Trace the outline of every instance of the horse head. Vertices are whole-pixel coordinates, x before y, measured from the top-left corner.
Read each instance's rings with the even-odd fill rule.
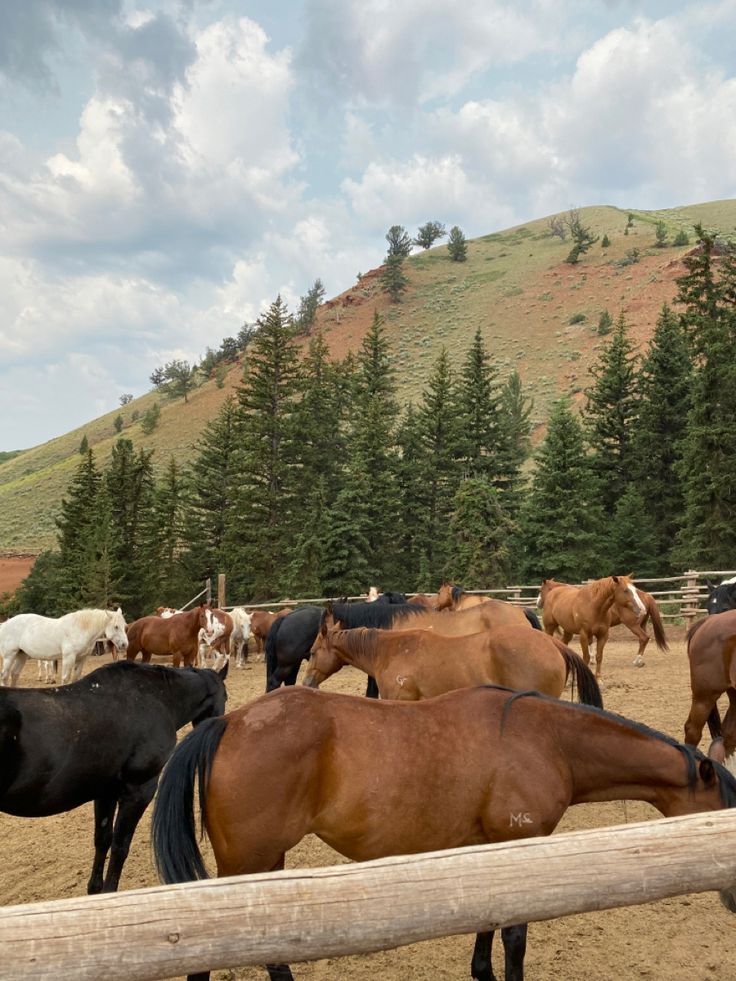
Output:
[[[708,615],[716,614],[728,611],[736,608],[736,583],[727,581],[717,585],[708,580],[705,581],[708,589],[707,609]]]
[[[642,600],[636,587],[633,581],[633,573],[626,576],[612,576],[614,597],[614,603],[620,607],[627,607],[639,618],[645,616],[647,612],[646,606]]]
[[[334,651],[332,645],[332,635],[335,629],[341,625],[335,619],[332,605],[329,601],[322,616],[319,629],[310,650],[310,656],[307,666],[307,671],[302,684],[307,687],[318,688],[323,681],[342,666],[342,662]]]
[[[104,633],[104,638],[112,642],[117,652],[125,652],[128,647],[128,639],[126,629],[126,623],[120,607],[114,611],[106,610],[106,619]]]
[[[204,683],[205,691],[201,706],[195,717],[191,719],[193,728],[206,719],[224,715],[226,706],[227,694],[224,682],[228,676],[229,662],[228,660],[220,670],[189,668]]]

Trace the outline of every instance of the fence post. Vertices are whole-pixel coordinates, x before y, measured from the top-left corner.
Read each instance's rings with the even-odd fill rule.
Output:
[[[207,578],[205,582],[206,594],[205,599],[207,604],[211,604],[212,596],[212,586],[211,579]]]
[[[222,609],[225,605],[226,595],[226,578],[225,574],[218,574],[217,585],[217,607]]]
[[[685,573],[686,581],[682,591],[682,596],[681,613],[686,620],[689,627],[697,614],[698,596],[697,571],[688,569]]]
[[[508,601],[516,605],[521,605],[521,586],[515,586],[513,587],[509,587],[510,595],[507,597]]]

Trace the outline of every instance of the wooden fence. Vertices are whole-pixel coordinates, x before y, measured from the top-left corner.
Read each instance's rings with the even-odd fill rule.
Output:
[[[635,580],[636,585],[650,593],[655,599],[665,620],[684,620],[688,625],[696,617],[706,614],[705,602],[708,594],[706,580],[719,581],[736,575],[736,570],[689,570],[679,575],[661,578],[644,578]],[[532,607],[536,604],[540,583],[524,585],[515,585],[493,589],[479,589],[467,588],[467,592],[506,600],[516,605]],[[286,607],[308,604],[321,605],[336,597],[316,597],[316,598],[272,600],[268,602],[243,604],[250,610],[261,609],[277,610]],[[226,606],[226,577],[222,574],[218,576],[217,604],[227,609],[233,606]],[[365,600],[366,594],[346,597],[350,601]]]
[[[114,981],[143,981],[238,965],[294,962],[388,949],[422,940],[469,933],[589,911],[641,904],[663,898],[732,887],[736,880],[736,811],[723,811],[636,824],[319,869],[304,869],[0,908],[0,943],[3,953],[2,978],[9,981],[54,977]]]

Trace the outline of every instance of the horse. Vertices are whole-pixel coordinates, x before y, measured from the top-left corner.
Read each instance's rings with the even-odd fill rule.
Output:
[[[198,657],[198,636],[200,628],[206,630],[205,639],[208,644],[216,637],[207,633],[208,629],[207,613],[212,609],[205,603],[188,611],[175,614],[167,618],[156,615],[147,616],[134,621],[127,626],[128,646],[126,656],[127,660],[135,660],[138,653],[141,653],[143,663],[149,663],[153,655],[172,655],[174,667],[179,667],[183,661],[185,667],[194,666]],[[214,622],[210,618],[210,626]]]
[[[423,593],[416,593],[414,594],[409,594],[407,598],[409,603],[416,605],[420,605],[428,609],[433,610],[437,610],[438,596],[437,592],[433,594]]]
[[[103,638],[112,641],[119,651],[124,651],[128,646],[125,621],[121,609],[113,611],[102,609],[85,609],[69,613],[59,618],[52,618],[30,613],[19,614],[0,624],[0,658],[2,662],[1,683],[6,686],[15,686],[28,657],[44,661],[61,659],[62,685],[80,678],[84,661],[92,653],[96,641]]]
[[[202,655],[203,647],[206,653],[213,652],[215,656],[217,668],[221,667],[229,657],[230,640],[234,627],[234,621],[229,613],[219,608],[205,608],[205,626],[200,629],[200,641],[198,655],[198,666],[204,666],[204,659]]]
[[[722,759],[730,757],[736,748],[736,609],[706,617],[694,623],[687,632],[687,649],[690,667],[691,707],[685,726],[685,742],[696,747],[702,735],[703,726],[707,722],[711,737],[715,744],[711,749],[714,755]],[[722,724],[716,700],[725,692],[728,696],[729,706]]]
[[[483,596],[466,593],[463,587],[446,582],[443,582],[438,591],[437,598],[436,609],[441,610],[445,609],[460,610],[467,609],[485,602],[488,598]]]
[[[711,615],[731,610],[736,608],[736,577],[730,579],[724,580],[718,585],[706,579],[706,585],[708,590],[707,609],[708,614]]]
[[[611,627],[623,624],[636,636],[639,642],[639,648],[633,661],[634,665],[639,667],[644,666],[643,653],[650,640],[650,636],[644,628],[650,619],[657,647],[664,652],[669,651],[661,615],[655,599],[651,594],[635,586],[635,593],[643,607],[643,612],[633,608],[629,605],[622,606],[615,601],[609,609],[609,623]]]
[[[226,697],[224,684],[227,667],[219,675],[212,671],[177,671],[160,665],[141,665],[123,660],[98,668],[71,685],[50,689],[0,689],[0,810],[19,817],[41,817],[65,812],[94,799],[94,857],[87,893],[116,891],[135,829],[156,790],[159,773],[176,742],[177,730],[190,721],[195,725],[209,717],[224,714]],[[105,873],[105,863],[110,850],[110,861]]]
[[[315,688],[347,663],[375,678],[381,699],[414,700],[431,697],[454,689],[492,683],[514,689],[532,689],[558,698],[562,694],[568,678],[572,673],[581,702],[602,707],[601,693],[592,673],[579,656],[555,638],[520,626],[507,626],[451,639],[428,629],[416,629],[383,631],[366,628],[343,630],[328,616],[324,618],[312,649],[303,685]]]
[[[589,644],[593,637],[596,641],[596,680],[602,681],[602,657],[610,627],[609,610],[615,602],[620,608],[627,607],[637,616],[641,615],[643,605],[630,578],[626,576],[610,576],[579,586],[565,584],[552,579],[543,579],[537,604],[543,606],[543,623],[545,631],[552,636],[559,627],[563,633],[563,643],[568,644],[573,634],[578,634],[585,663],[590,664]]]
[[[229,611],[233,624],[233,628],[230,638],[230,655],[235,657],[236,668],[243,668],[248,655],[248,641],[251,634],[251,624],[252,616],[242,606],[233,608]]]
[[[599,709],[561,701],[535,693],[492,687],[464,688],[415,703],[365,699],[298,686],[266,694],[222,717],[204,722],[177,746],[161,777],[153,813],[152,842],[158,874],[164,883],[179,883],[209,877],[198,846],[193,809],[194,785],[198,773],[202,820],[214,852],[218,877],[282,870],[286,853],[311,832],[350,860],[360,861],[551,834],[571,804],[624,799],[644,800],[669,817],[736,806],[736,779],[723,767],[697,751],[643,725]],[[526,938],[526,924],[503,928],[507,979],[522,980]],[[493,932],[478,933],[470,971],[477,981],[492,981],[491,948]],[[292,981],[288,964],[266,964],[271,981]],[[723,890],[720,897],[729,910],[736,910],[736,889]],[[209,971],[189,975],[190,981],[207,981]],[[295,753],[294,734],[299,733],[299,751]]]
[[[259,610],[255,610],[251,615],[251,634],[255,640],[256,648],[255,654],[263,658],[264,656],[264,650],[265,644],[270,628],[275,621],[282,618],[292,612],[292,608],[287,607],[275,613],[269,611]]]
[[[329,607],[345,629],[363,626],[385,629],[402,628],[412,626],[433,629],[447,636],[461,636],[511,623],[541,628],[535,614],[499,600],[490,600],[471,609],[458,612],[429,610],[417,604],[335,603]],[[266,644],[267,692],[283,685],[295,685],[302,660],[308,658],[325,612],[321,607],[305,606],[294,612],[282,622],[272,625]],[[369,681],[369,690],[378,692]]]

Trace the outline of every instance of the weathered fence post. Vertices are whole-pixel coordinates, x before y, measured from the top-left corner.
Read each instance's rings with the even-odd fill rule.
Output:
[[[226,574],[219,573],[217,580],[217,608],[224,608],[226,600]]]
[[[697,571],[688,569],[685,573],[686,580],[685,585],[682,590],[681,614],[686,618],[688,627],[697,614],[698,600],[699,591],[697,581]]]
[[[206,603],[211,604],[212,596],[212,586],[211,579],[207,578],[205,582],[206,595],[205,596]]]

